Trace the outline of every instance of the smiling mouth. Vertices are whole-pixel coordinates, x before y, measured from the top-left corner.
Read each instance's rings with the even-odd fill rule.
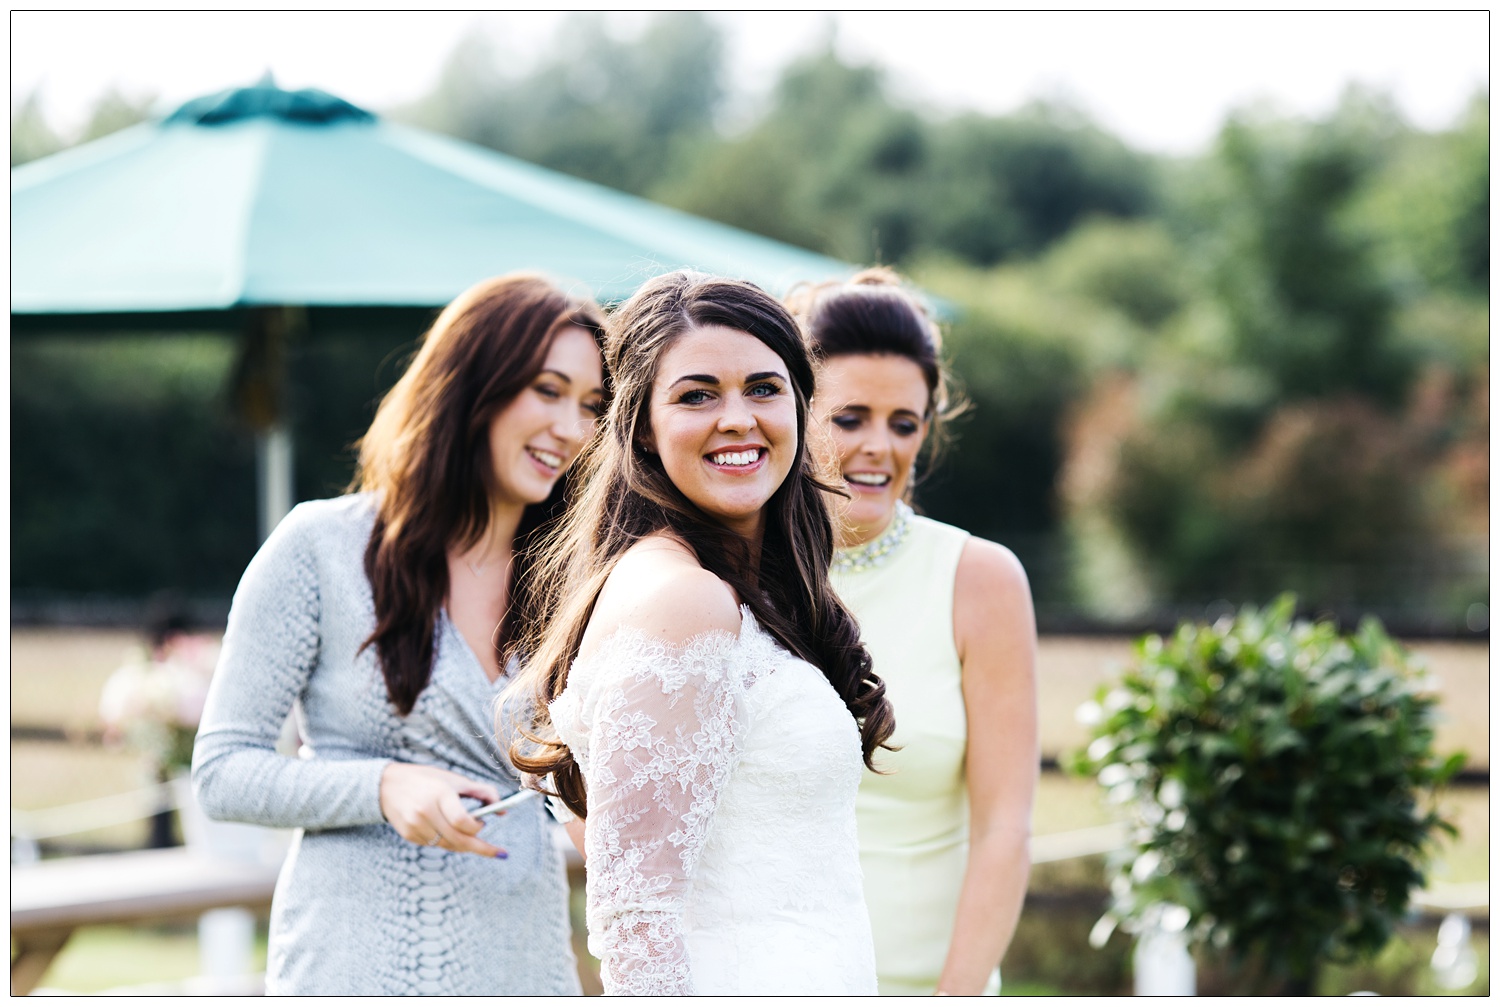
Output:
[[[561,455],[548,451],[527,446],[525,450],[535,460],[545,467],[554,470],[559,470],[563,467],[564,459]]]
[[[741,469],[750,467],[756,464],[765,452],[765,449],[757,447],[739,450],[722,451],[706,456],[716,466],[729,469]]]
[[[892,478],[889,474],[879,473],[845,473],[845,481],[863,486],[875,488],[882,488],[890,484]]]

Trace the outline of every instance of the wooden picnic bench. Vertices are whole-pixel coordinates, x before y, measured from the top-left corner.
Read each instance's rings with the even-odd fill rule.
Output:
[[[11,972],[11,995],[24,995],[34,988],[76,928],[90,925],[111,924],[196,915],[212,909],[235,906],[259,909],[269,907],[280,866],[211,858],[183,847],[65,858],[12,867],[11,902],[11,931],[13,950]]]

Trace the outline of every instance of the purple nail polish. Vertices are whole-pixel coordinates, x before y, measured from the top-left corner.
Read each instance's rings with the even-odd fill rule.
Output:
[[[499,850],[495,855],[495,859],[508,859],[508,852],[503,850]]]

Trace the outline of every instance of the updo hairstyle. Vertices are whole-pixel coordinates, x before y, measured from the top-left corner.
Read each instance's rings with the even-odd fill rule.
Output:
[[[953,387],[952,377],[942,357],[942,336],[928,309],[903,283],[899,275],[888,267],[875,267],[861,271],[847,281],[800,286],[786,298],[787,307],[800,321],[815,357],[820,363],[839,356],[857,355],[896,356],[913,361],[921,371],[930,393],[924,418],[928,423],[928,435],[922,450],[930,463],[948,444],[947,422],[968,410],[967,400]]]

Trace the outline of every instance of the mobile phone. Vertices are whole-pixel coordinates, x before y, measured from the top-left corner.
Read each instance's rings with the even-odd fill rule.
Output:
[[[470,815],[476,818],[507,810],[524,802],[529,799],[542,796],[538,790],[523,789],[497,802],[481,807],[469,812]]]

